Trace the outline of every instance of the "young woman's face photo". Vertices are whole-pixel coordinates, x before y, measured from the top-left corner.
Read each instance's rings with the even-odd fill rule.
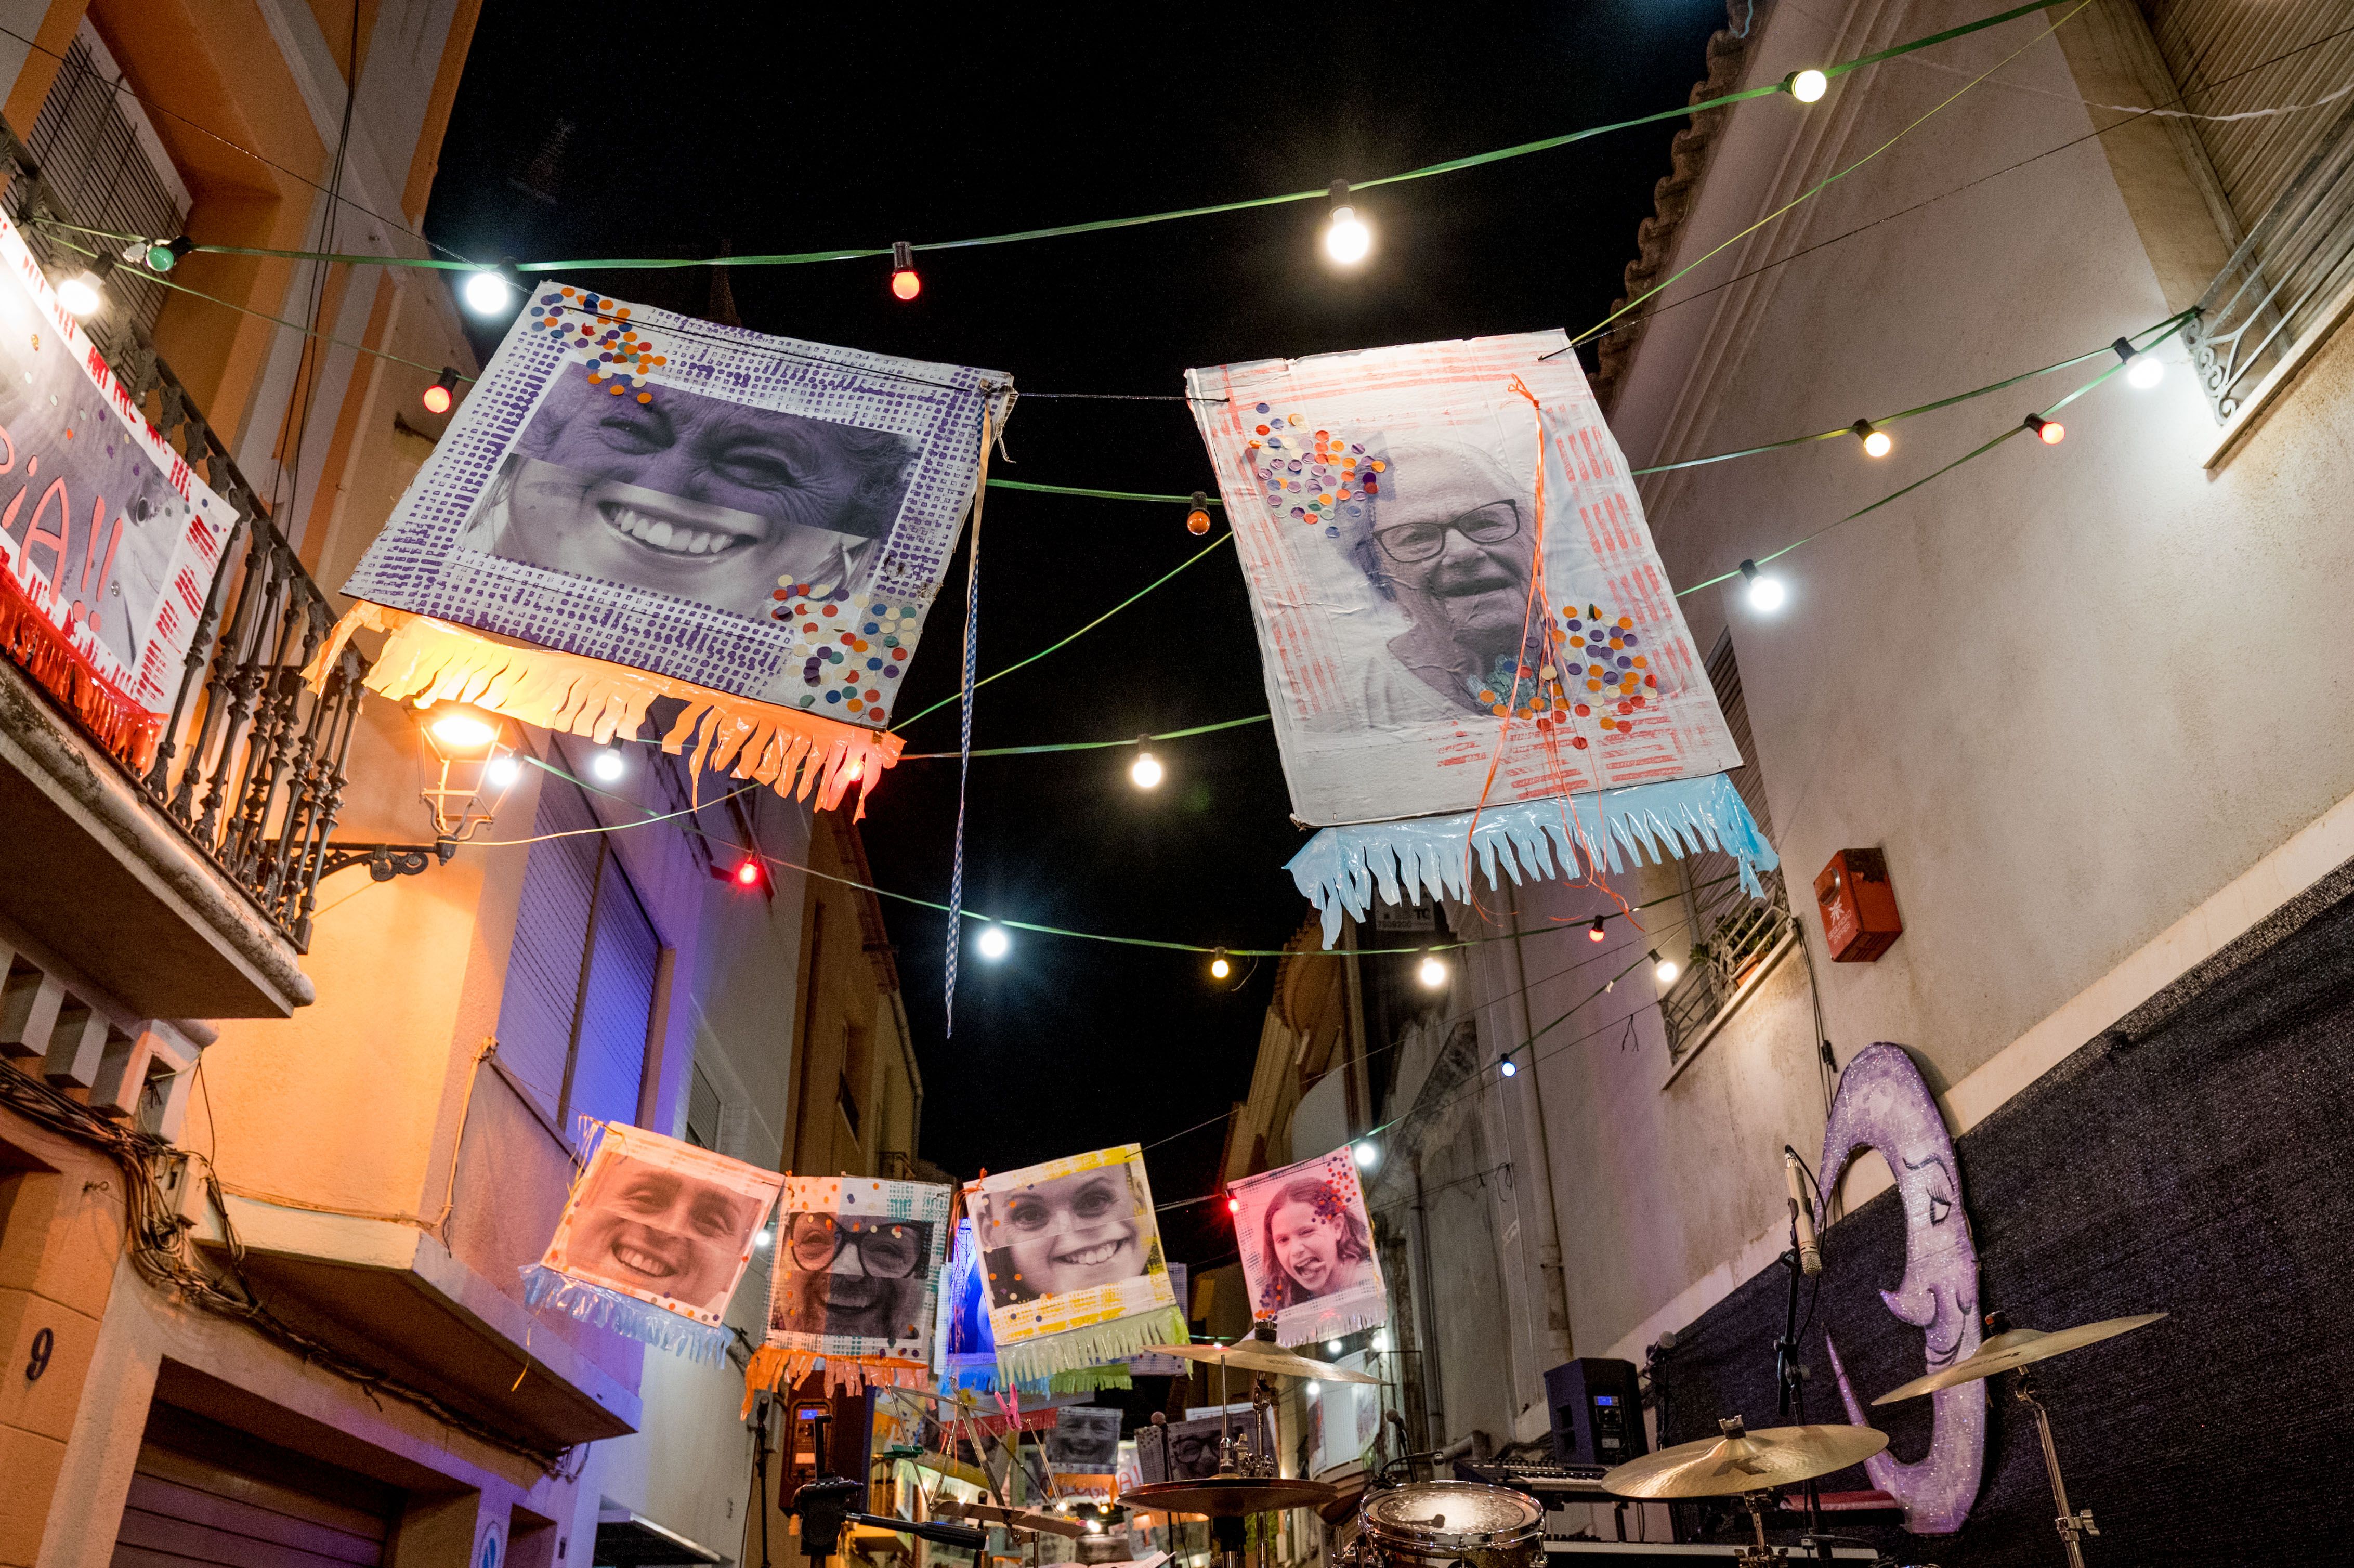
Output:
[[[1007,1252],[1023,1286],[1041,1295],[1055,1295],[1119,1282],[1145,1273],[1146,1262],[1135,1204],[1124,1166],[1114,1166],[1047,1181],[1010,1193],[991,1194],[987,1247]]]

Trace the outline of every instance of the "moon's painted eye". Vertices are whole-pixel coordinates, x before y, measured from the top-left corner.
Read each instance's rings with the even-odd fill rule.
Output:
[[[1941,1224],[1951,1211],[1952,1205],[1949,1201],[1939,1195],[1932,1193],[1929,1198],[1929,1217],[1932,1224]]]

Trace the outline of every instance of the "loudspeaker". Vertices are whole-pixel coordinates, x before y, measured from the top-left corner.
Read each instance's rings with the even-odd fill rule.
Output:
[[[1566,1362],[1545,1372],[1555,1463],[1565,1465],[1614,1467],[1648,1453],[1636,1366],[1626,1361],[1588,1358]]]

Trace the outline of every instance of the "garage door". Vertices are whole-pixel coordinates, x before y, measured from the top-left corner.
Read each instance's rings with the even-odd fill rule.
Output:
[[[153,1422],[142,1450],[111,1561],[115,1568],[342,1568],[382,1565],[399,1494],[364,1478],[263,1445],[237,1433],[200,1456],[183,1451],[195,1444],[158,1445]]]

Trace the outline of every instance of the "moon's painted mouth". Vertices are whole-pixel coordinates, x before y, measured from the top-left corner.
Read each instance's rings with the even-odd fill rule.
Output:
[[[1076,1267],[1090,1267],[1110,1262],[1125,1245],[1125,1241],[1116,1239],[1068,1252],[1059,1252],[1053,1255],[1053,1261],[1059,1265]]]
[[[614,1259],[631,1271],[656,1278],[667,1278],[678,1272],[674,1266],[654,1255],[617,1242],[610,1249]]]
[[[608,526],[640,546],[673,560],[713,560],[754,542],[752,537],[737,533],[716,529],[618,502],[610,501],[599,503],[596,511]]]

